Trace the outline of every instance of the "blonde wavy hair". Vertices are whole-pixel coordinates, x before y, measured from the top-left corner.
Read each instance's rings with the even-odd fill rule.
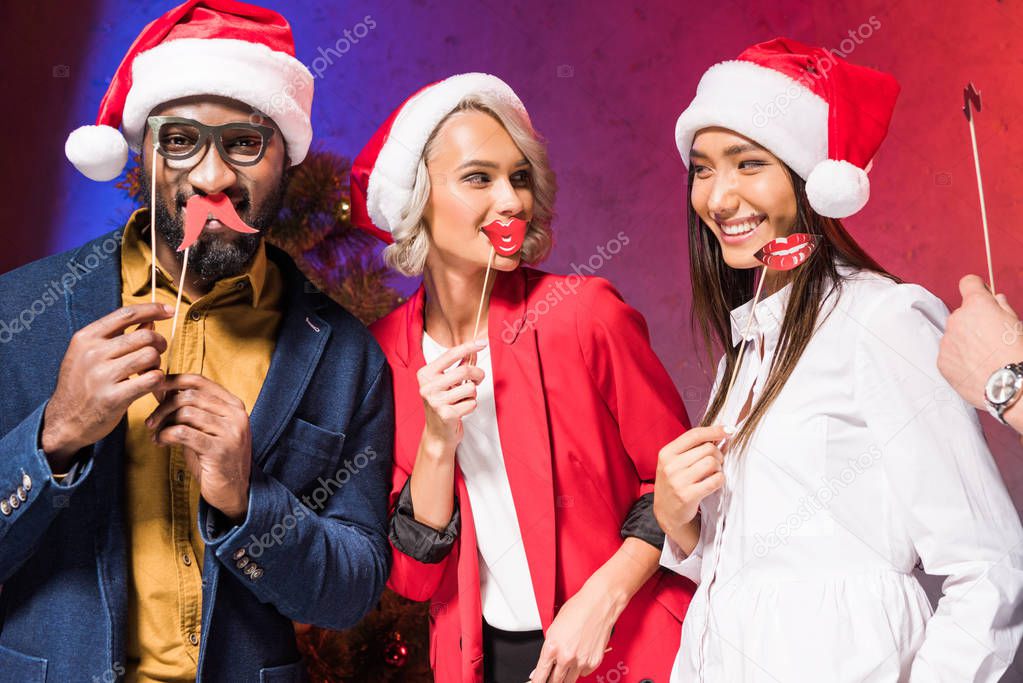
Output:
[[[432,159],[438,132],[451,116],[461,112],[476,111],[490,115],[503,126],[531,166],[531,189],[534,200],[533,214],[529,222],[521,253],[523,262],[533,265],[542,262],[550,252],[552,244],[551,226],[557,187],[554,174],[549,165],[546,144],[523,114],[507,103],[484,93],[472,95],[462,100],[434,129],[428,139],[418,165],[410,201],[402,212],[401,222],[392,233],[394,241],[383,250],[383,257],[388,265],[406,276],[416,276],[422,274],[429,249],[429,228],[423,216],[431,193],[431,184],[427,167],[428,160]]]

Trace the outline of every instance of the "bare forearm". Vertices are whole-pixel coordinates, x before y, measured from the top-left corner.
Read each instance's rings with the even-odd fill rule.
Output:
[[[588,582],[597,584],[615,600],[617,614],[621,613],[632,598],[657,570],[659,565],[660,551],[641,539],[630,537],[625,539],[621,546],[590,578]]]
[[[686,524],[671,530],[668,534],[670,538],[686,555],[690,555],[696,547],[699,541],[701,530],[701,519],[698,514],[693,520]]]
[[[421,439],[410,481],[410,490],[415,520],[438,530],[443,530],[449,523],[454,511],[454,453],[447,448],[432,441],[425,436]]]

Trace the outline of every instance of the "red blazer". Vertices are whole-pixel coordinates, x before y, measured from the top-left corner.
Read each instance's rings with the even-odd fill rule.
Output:
[[[544,631],[560,608],[621,545],[620,529],[632,505],[642,495],[652,491],[658,450],[689,427],[685,408],[671,380],[651,348],[645,322],[604,278],[554,275],[524,268],[497,275],[489,306],[489,334],[498,425],[505,462]],[[390,588],[413,600],[431,600],[431,663],[438,683],[482,681],[482,616],[475,528],[463,476],[456,467],[455,486],[461,513],[461,533],[451,553],[439,564],[423,564],[394,549]],[[682,621],[695,587],[685,578],[661,569],[640,589],[617,622],[601,667],[588,680],[667,681],[679,644]],[[426,363],[422,352],[424,291],[422,286],[410,300],[371,327],[393,369],[396,410],[395,462],[391,498],[392,510],[413,466],[425,419],[415,372]]]

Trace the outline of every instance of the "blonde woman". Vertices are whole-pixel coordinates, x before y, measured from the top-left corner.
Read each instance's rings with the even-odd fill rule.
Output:
[[[391,532],[394,564],[390,587],[412,599],[431,600],[431,662],[438,681],[666,680],[690,595],[688,580],[657,569],[662,534],[651,514],[652,486],[658,447],[688,426],[682,401],[650,346],[644,321],[603,278],[552,275],[521,265],[540,262],[550,249],[554,183],[544,148],[516,94],[502,81],[486,74],[462,74],[426,87],[401,106],[376,135],[353,165],[355,221],[390,243],[384,254],[390,264],[405,275],[422,275],[423,284],[411,299],[372,328],[393,368],[397,422]],[[493,256],[493,274],[486,278],[492,247],[483,227],[526,223],[520,250]]]

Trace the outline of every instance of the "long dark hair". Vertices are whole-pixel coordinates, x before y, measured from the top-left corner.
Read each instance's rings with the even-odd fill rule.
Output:
[[[806,262],[791,272],[789,281],[792,287],[781,329],[778,343],[761,396],[750,409],[748,418],[732,440],[732,448],[739,449],[748,442],[759,423],[784,386],[811,338],[826,299],[839,292],[843,282],[838,267],[843,266],[875,272],[899,282],[860,247],[837,219],[828,218],[814,212],[806,198],[805,183],[790,167],[786,166],[796,198],[797,216],[793,232],[805,232],[821,236],[818,244]],[[730,311],[751,299],[754,294],[754,277],[759,268],[733,269],[724,262],[718,240],[696,212],[691,202],[694,173],[691,165],[688,177],[688,225],[690,264],[693,292],[692,324],[701,334],[708,360],[712,363],[715,349],[723,350],[725,358],[723,377],[700,424],[704,426],[713,424],[724,406],[727,383],[738,357],[738,347],[732,344]]]

